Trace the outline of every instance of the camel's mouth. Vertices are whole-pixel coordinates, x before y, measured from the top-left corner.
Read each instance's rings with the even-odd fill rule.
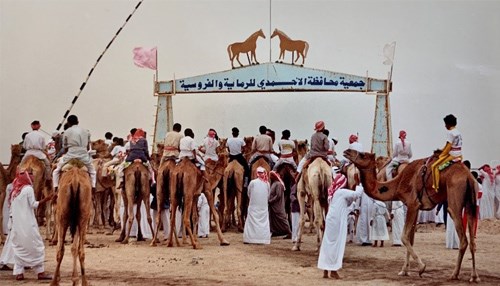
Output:
[[[350,160],[354,157],[354,152],[357,152],[354,150],[348,149],[343,152],[344,157]]]

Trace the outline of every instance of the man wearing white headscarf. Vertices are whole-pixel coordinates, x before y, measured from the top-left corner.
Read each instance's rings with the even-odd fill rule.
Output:
[[[349,206],[358,198],[362,195],[364,189],[360,186],[357,186],[355,191],[349,190],[350,189],[339,188],[343,185],[339,184],[337,185],[332,185],[333,196],[330,203],[328,212],[325,221],[325,229],[318,260],[318,268],[324,270],[323,278],[328,278],[328,271],[330,271],[330,277],[337,279],[340,278],[337,271],[342,268],[342,262],[344,254],[347,237],[347,217],[349,213]],[[339,181],[344,181],[344,186],[346,181],[339,179]]]
[[[32,175],[25,171],[17,174],[16,178],[13,183],[13,188],[9,196],[9,202],[11,205],[12,227],[10,234],[9,234],[12,244],[14,256],[14,266],[13,275],[15,275],[17,280],[24,280],[24,274],[25,268],[30,267],[38,274],[38,280],[45,280],[53,278],[44,272],[45,249],[43,240],[40,234],[34,211],[39,205],[44,203],[53,198],[49,196],[40,201],[36,201],[32,184],[33,180]]]
[[[249,183],[248,190],[249,204],[247,217],[244,228],[243,239],[243,243],[262,244],[270,244],[271,240],[270,224],[269,219],[268,204],[270,193],[270,186],[269,184],[266,170],[259,166],[256,171],[258,177]]]
[[[386,168],[386,176],[388,180],[392,179],[392,174],[393,170],[398,168],[400,164],[405,163],[409,163],[412,156],[411,143],[406,140],[406,133],[403,129],[399,133],[399,138],[400,140],[395,143],[393,151],[393,157],[391,161]]]

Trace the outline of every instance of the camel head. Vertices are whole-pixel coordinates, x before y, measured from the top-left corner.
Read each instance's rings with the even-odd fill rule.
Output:
[[[226,152],[227,152],[227,138],[221,138],[217,141],[219,141],[219,147],[216,148],[216,153],[219,154]]]
[[[11,147],[11,155],[12,157],[19,156],[21,155],[22,149],[22,145],[20,144],[12,144]]]
[[[360,169],[375,169],[376,165],[375,154],[371,153],[359,152],[355,150],[351,149],[346,149],[343,154],[345,158],[346,158],[352,162]]]
[[[98,139],[98,140],[91,142],[92,149],[99,153],[100,152],[104,152],[108,150],[108,146],[107,145],[104,141],[103,139]]]
[[[382,169],[390,160],[390,158],[388,157],[383,156],[379,156],[375,158],[376,164],[377,170],[378,170]]]
[[[163,154],[164,148],[164,144],[162,143],[157,143],[156,148],[156,153],[160,155],[161,157]]]

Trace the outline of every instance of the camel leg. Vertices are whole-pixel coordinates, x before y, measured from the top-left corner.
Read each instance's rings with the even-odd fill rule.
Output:
[[[115,221],[115,225],[119,225],[121,224],[120,217],[120,213],[121,197],[122,189],[118,188],[118,186],[116,186],[118,183],[118,181],[115,185],[115,188],[113,193],[115,202],[114,207],[114,213]]]
[[[416,224],[418,212],[418,206],[408,206],[407,216],[405,222],[402,238],[402,241],[405,246],[407,250],[406,259],[405,257],[405,262],[401,270],[398,274],[400,276],[408,276],[409,260],[410,254],[415,261],[417,261],[419,269],[419,276],[421,276],[424,271],[426,266],[421,260],[416,253],[413,248],[415,229],[416,231]]]
[[[470,282],[474,282],[479,283],[480,279],[477,273],[475,265],[475,255],[476,247],[474,231],[475,228],[477,223],[477,219],[476,217],[472,215],[471,210],[467,211],[467,222],[469,231],[470,243],[470,249],[472,261],[472,268]]]
[[[145,241],[145,240],[142,233],[141,223],[141,215],[142,217],[141,210],[141,205],[142,201],[143,200],[139,199],[136,206],[136,211],[137,229],[137,241]]]
[[[116,239],[115,242],[123,242],[124,239],[126,235],[126,230],[127,226],[126,223],[128,220],[128,200],[126,195],[123,191],[122,193],[122,197],[124,208],[123,215],[123,219],[121,222],[121,232],[119,238]]]
[[[82,281],[82,286],[87,286],[88,284],[85,273],[85,254],[84,247],[86,232],[81,230],[85,230],[85,224],[83,220],[82,222],[81,220],[79,229],[80,237],[79,242],[78,253],[80,264],[80,269]]]
[[[460,242],[459,249],[459,253],[453,274],[450,278],[452,280],[459,280],[459,275],[464,255],[468,245],[466,234],[462,223],[461,214],[461,209],[457,210],[449,205],[448,210],[450,215],[452,219],[455,224],[455,228],[457,232]]]
[[[134,218],[133,207],[134,198],[133,197],[133,193],[130,194],[126,194],[128,203],[126,211],[125,209],[124,211],[128,213],[127,218],[126,220],[124,217],[124,224],[128,223],[127,227],[127,231],[125,233],[125,237],[122,242],[122,244],[128,244],[129,238],[133,223]],[[138,232],[140,228],[138,226]]]
[[[57,250],[57,257],[56,255],[57,265],[53,276],[53,280],[51,282],[51,286],[54,286],[59,285],[60,277],[60,267],[64,254],[65,247],[64,246],[64,241],[66,233],[68,227],[67,222],[64,222],[60,221],[61,225],[57,226],[58,237]]]
[[[176,224],[175,222],[176,218],[177,202],[175,198],[171,198],[171,202],[170,206],[171,210],[170,215],[170,230],[168,242],[167,247],[171,247],[173,246],[173,242],[174,236],[177,236],[176,229]],[[177,242],[177,246],[179,246],[178,242],[178,238],[176,241]]]
[[[242,193],[243,195],[242,185],[240,184],[235,184],[236,186],[237,203],[237,207],[236,211],[238,220],[238,230],[239,232],[243,232],[244,227],[242,215],[242,210],[241,212],[242,206]],[[234,207],[234,199],[233,197],[232,204]],[[242,176],[241,180],[243,181],[244,179]],[[238,183],[238,180],[234,180],[237,181]],[[234,213],[234,211],[231,212]]]
[[[73,261],[73,267],[72,276],[73,286],[77,285],[79,280],[78,278],[77,265],[78,249],[79,241],[82,239],[79,234],[79,232],[78,230],[73,238],[73,240],[71,250]]]
[[[208,192],[204,192],[204,193],[206,197],[212,213],[214,217],[214,220],[216,225],[216,229],[219,241],[221,246],[226,246],[230,244],[224,237],[222,233],[219,221],[219,216],[217,211],[215,208],[214,204],[214,200],[212,191],[206,191]]]
[[[298,237],[292,249],[292,251],[299,251],[300,249],[300,245],[302,241],[302,236],[305,223],[305,215],[304,217],[305,211],[305,193],[302,191],[303,189],[302,183],[301,185],[298,186],[298,196],[297,196],[300,208],[299,222]]]
[[[323,233],[323,220],[322,207],[319,201],[319,199],[315,199],[314,206],[314,223],[316,228],[317,234],[317,247],[316,251],[320,252],[319,251],[321,244]]]
[[[157,207],[158,213],[158,214],[156,218],[156,228],[154,232],[153,233],[153,238],[150,244],[150,246],[157,246],[157,240],[158,240],[157,236],[160,229],[160,224],[162,223],[161,216],[162,211],[163,211],[161,207],[159,206]]]
[[[143,201],[145,205],[146,211],[146,215],[148,224],[152,234],[155,234],[152,223],[151,211],[149,197],[149,190],[147,193],[147,198],[144,198]],[[160,212],[158,212],[158,217],[161,217],[161,210],[160,208],[156,208],[160,210]]]
[[[189,198],[185,195],[183,220],[184,230],[187,230],[187,232],[191,240],[192,245],[194,250],[195,249],[201,249],[202,247],[197,244],[197,240],[195,236],[193,234],[192,230],[190,226],[190,221],[191,213],[193,206],[193,197]]]
[[[221,231],[225,232],[226,230],[226,222],[229,215],[228,210],[228,205],[227,193],[228,177],[229,175],[228,174],[224,174],[223,179],[223,187],[222,189],[223,193],[223,197],[224,207],[222,215],[222,224]],[[219,205],[219,211],[220,209],[220,203]]]

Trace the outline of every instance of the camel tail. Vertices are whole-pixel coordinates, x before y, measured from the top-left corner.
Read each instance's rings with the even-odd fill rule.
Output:
[[[135,195],[137,198],[141,192],[141,184],[142,180],[141,179],[141,172],[138,167],[134,172],[135,184],[134,182]]]
[[[177,203],[181,210],[183,210],[184,205],[183,200],[183,173],[178,173],[177,176],[177,184],[175,194],[176,199]],[[173,211],[175,211],[174,209]]]
[[[163,189],[161,190],[164,194],[165,196],[164,198],[167,203],[170,204],[170,185],[169,183],[167,184],[166,182],[170,182],[170,171],[166,170],[164,170],[163,175]],[[164,203],[165,202],[161,202],[162,206]]]
[[[474,218],[476,217],[477,213],[477,204],[476,200],[477,188],[476,184],[471,175],[467,180],[467,186],[465,198],[465,206]]]
[[[80,189],[80,185],[81,184],[77,183],[76,188],[77,189],[75,189],[73,184],[70,185],[70,193],[69,212],[70,210],[69,224],[71,236],[74,237],[79,222],[80,212],[80,195],[79,197]]]

